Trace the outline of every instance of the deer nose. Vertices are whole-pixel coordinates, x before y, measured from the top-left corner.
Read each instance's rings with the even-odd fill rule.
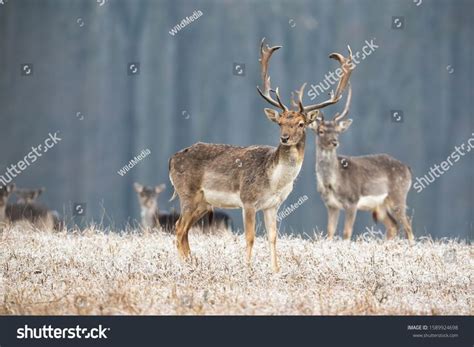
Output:
[[[281,136],[281,139],[282,143],[287,143],[289,138],[289,135],[285,134]]]
[[[334,146],[338,146],[338,140],[334,139],[332,141],[331,139],[331,144]]]

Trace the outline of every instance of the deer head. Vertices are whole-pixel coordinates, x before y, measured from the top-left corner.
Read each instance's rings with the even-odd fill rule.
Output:
[[[310,126],[316,119],[321,114],[320,109],[336,103],[341,99],[344,90],[348,83],[351,72],[350,68],[352,59],[352,54],[349,47],[350,56],[347,58],[338,53],[332,53],[329,57],[339,61],[342,66],[343,75],[340,79],[335,93],[331,91],[330,98],[323,102],[316,104],[305,106],[303,104],[303,95],[306,84],[305,82],[297,92],[296,90],[297,101],[293,96],[292,105],[293,109],[289,109],[281,100],[278,87],[274,91],[271,87],[270,77],[268,71],[269,61],[273,53],[282,46],[270,47],[264,43],[265,39],[262,38],[260,52],[261,76],[263,84],[263,91],[257,86],[258,93],[269,103],[273,106],[279,109],[279,111],[269,108],[264,109],[266,115],[268,119],[278,124],[280,128],[280,143],[285,146],[290,146],[299,143],[304,137],[306,127]],[[275,94],[275,98],[272,97],[271,93]]]
[[[164,191],[166,187],[164,183],[154,187],[144,186],[136,182],[134,184],[134,188],[138,195],[139,202],[141,207],[146,208],[153,208],[157,207],[157,199],[160,193]]]
[[[30,204],[34,202],[45,190],[45,188],[41,187],[43,188],[33,189],[25,189],[19,188],[15,189],[15,193],[17,196],[17,203],[21,203]]]
[[[336,113],[334,117],[329,120],[325,120],[322,112],[310,126],[312,130],[316,133],[318,149],[326,150],[332,150],[337,148],[339,144],[339,135],[347,130],[352,123],[352,119],[345,119],[348,114],[351,101],[352,89],[349,82],[348,93],[344,110],[340,113]]]

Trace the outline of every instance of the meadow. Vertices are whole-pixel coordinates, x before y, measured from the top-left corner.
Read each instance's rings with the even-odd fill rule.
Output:
[[[280,235],[277,246],[281,269],[280,273],[272,273],[268,243],[264,235],[258,236],[255,243],[253,264],[249,268],[244,260],[245,242],[244,235],[223,230],[207,235],[195,230],[190,232],[190,242],[193,256],[190,262],[181,262],[177,255],[174,236],[158,231],[145,233],[131,230],[122,233],[106,232],[94,226],[82,231],[57,232],[36,230],[30,226],[18,224],[0,229],[0,315],[7,315],[239,315],[473,315],[473,246],[458,240],[432,240],[428,238],[419,239],[412,245],[402,238],[387,242],[379,232],[367,232],[351,242],[339,240],[329,241],[319,234],[303,237]]]

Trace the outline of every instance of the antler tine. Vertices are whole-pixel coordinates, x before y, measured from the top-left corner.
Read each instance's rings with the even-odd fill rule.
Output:
[[[282,102],[280,98],[279,92],[279,88],[277,86],[276,90],[272,90],[272,92],[274,92],[276,96],[277,100],[278,103],[280,108],[284,110],[287,110],[287,108]]]
[[[305,109],[304,111],[303,100],[304,90],[306,86],[307,82],[303,83],[299,90],[296,91],[296,95],[298,96],[298,103],[299,111],[300,113],[304,113]]]
[[[348,92],[344,109],[340,114],[338,113],[336,113],[336,114],[333,120],[335,121],[333,122],[338,122],[345,118],[347,116],[350,106],[352,94],[352,88],[350,82],[348,85]]]
[[[264,44],[265,38],[263,38],[261,42],[260,49],[260,59],[259,59],[261,66],[261,75],[263,86],[263,92],[257,85],[257,89],[260,95],[268,102],[272,105],[285,111],[288,109],[281,101],[278,93],[276,93],[277,101],[272,98],[270,94],[271,88],[271,84],[270,77],[268,74],[268,64],[271,57],[274,51],[278,50],[282,46],[276,46],[270,47]],[[278,87],[275,91],[278,92]]]
[[[352,70],[351,68],[353,55],[352,57],[352,51],[349,45],[346,47],[348,48],[349,56],[350,57],[346,58],[340,54],[336,53],[331,54],[330,57],[334,59],[339,61],[343,70],[344,74],[343,75],[340,79],[337,87],[335,95],[338,96],[342,95],[342,94],[347,86]]]
[[[348,47],[349,53],[349,58],[345,58],[342,54],[338,53],[333,53],[329,55],[329,59],[330,58],[337,60],[340,64],[344,74],[340,78],[335,93],[331,91],[329,99],[323,102],[318,104],[310,105],[304,107],[304,112],[307,112],[318,109],[323,108],[336,103],[341,99],[344,91],[347,86],[352,70],[351,71],[352,59],[352,52],[349,45]]]

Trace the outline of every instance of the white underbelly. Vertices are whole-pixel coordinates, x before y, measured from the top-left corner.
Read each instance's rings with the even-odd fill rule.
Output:
[[[357,208],[363,210],[372,210],[383,203],[388,194],[384,194],[376,195],[363,196],[360,198],[357,204]]]
[[[220,208],[225,208],[229,209],[234,208],[242,208],[243,204],[240,198],[240,194],[237,192],[229,192],[219,191],[207,189],[203,189],[204,197],[207,202],[211,205]]]
[[[265,196],[259,201],[258,200],[257,206],[256,206],[258,210],[264,210],[270,208],[276,208],[280,206],[286,199],[291,192],[293,188],[293,183],[291,183],[279,190]]]

